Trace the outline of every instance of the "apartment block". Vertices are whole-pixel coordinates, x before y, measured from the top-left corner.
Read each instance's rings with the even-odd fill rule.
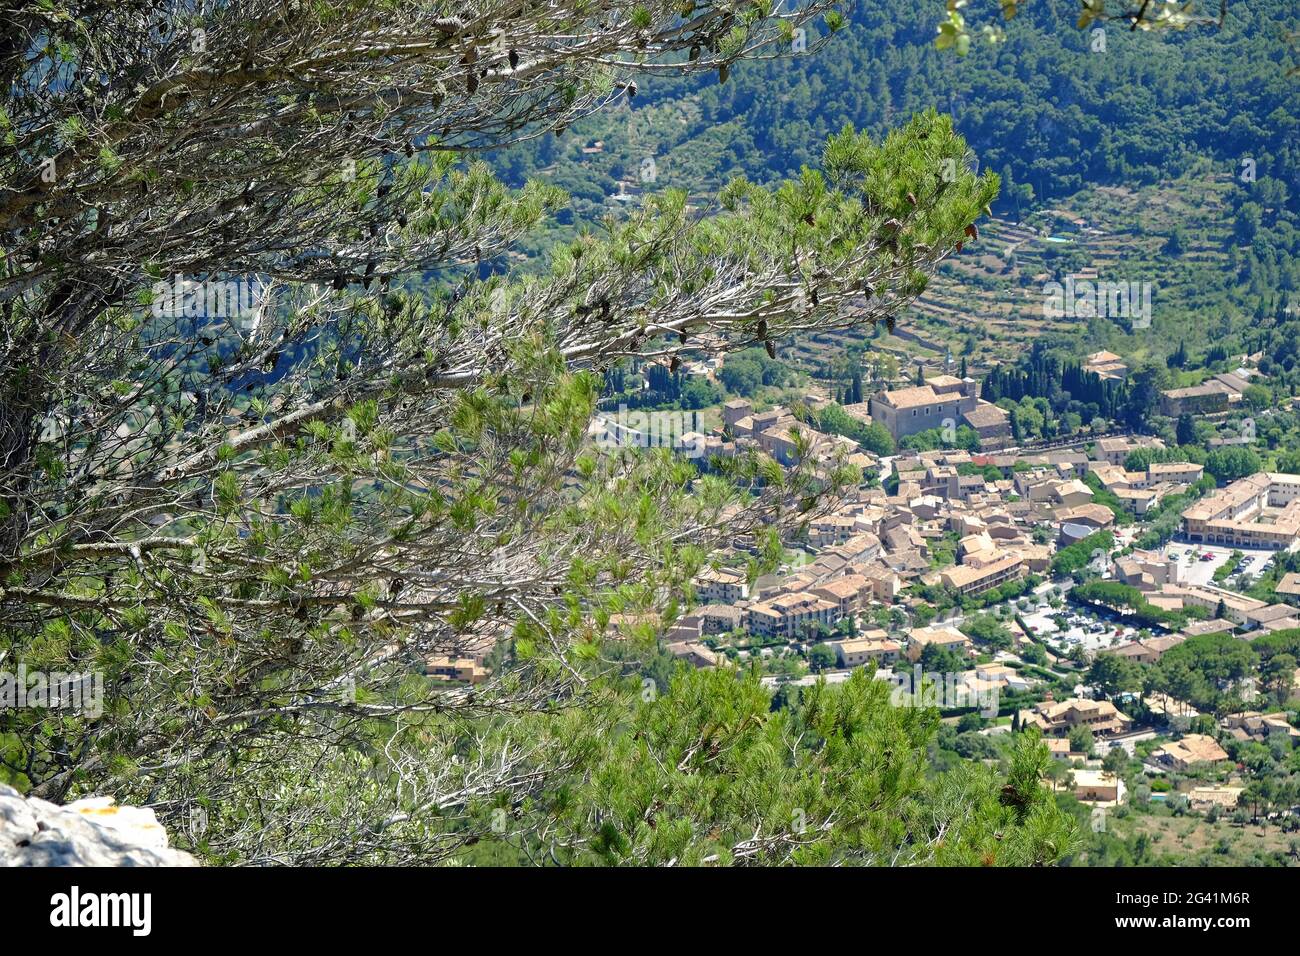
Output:
[[[810,588],[809,592],[836,605],[838,617],[847,617],[857,612],[864,604],[864,596],[870,593],[871,583],[863,575],[851,574],[833,578],[820,585]]]
[[[733,604],[748,599],[750,592],[747,576],[743,571],[726,568],[706,568],[695,577],[693,582],[699,602],[707,604]]]
[[[1228,755],[1215,739],[1207,735],[1189,734],[1176,741],[1172,741],[1152,752],[1152,757],[1155,762],[1180,771],[1185,771],[1197,766],[1216,766],[1228,759]]]
[[[1287,549],[1300,538],[1300,476],[1261,472],[1238,480],[1192,504],[1182,514],[1184,532],[1192,542],[1247,548]]]
[[[839,618],[837,604],[807,592],[801,591],[779,596],[751,606],[748,610],[748,628],[753,635],[764,637],[793,637],[817,625],[832,626]]]
[[[940,575],[943,586],[962,595],[977,595],[1012,580],[1018,580],[1026,574],[1025,562],[1020,554],[999,552],[991,555],[982,552],[969,556],[969,562],[946,569]]]

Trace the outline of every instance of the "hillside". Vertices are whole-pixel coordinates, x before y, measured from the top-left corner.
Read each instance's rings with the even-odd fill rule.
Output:
[[[851,15],[849,25],[814,55],[741,64],[725,84],[707,77],[657,77],[639,84],[635,101],[579,124],[561,138],[540,138],[497,158],[502,169],[515,178],[543,172],[580,198],[575,215],[618,194],[618,182],[641,183],[644,160],[654,159],[654,185],[711,191],[734,174],[771,182],[817,162],[824,139],[847,123],[878,135],[932,105],[951,113],[982,167],[1011,172],[1002,201],[1013,209],[1030,201],[1072,196],[1086,184],[1136,185],[1165,182],[1192,170],[1207,156],[1235,170],[1244,158],[1253,158],[1258,176],[1292,180],[1300,150],[1293,116],[1294,80],[1284,75],[1290,56],[1279,33],[1295,12],[1286,0],[1232,6],[1223,30],[1190,31],[1183,35],[1137,35],[1112,26],[1103,53],[1090,52],[1089,36],[1074,29],[1076,4],[1062,1],[1033,3],[1008,25],[1005,44],[977,47],[963,60],[932,48],[932,38],[942,5],[920,6],[900,0],[864,0]]]
[[[1006,358],[1023,340],[1051,333],[1083,336],[1083,347],[1115,349],[1135,358],[1163,357],[1185,338],[1190,348],[1243,327],[1247,316],[1299,284],[1296,181],[1300,144],[1293,108],[1296,82],[1285,75],[1290,55],[1279,34],[1293,10],[1281,0],[1232,7],[1224,28],[1172,36],[1134,36],[1112,26],[1103,52],[1091,52],[1089,37],[1073,28],[1073,3],[1034,3],[1009,24],[1004,45],[978,45],[962,60],[932,48],[933,22],[900,0],[867,0],[815,56],[745,64],[728,80],[658,78],[639,86],[638,97],[558,138],[538,139],[498,160],[507,178],[544,177],[573,196],[558,228],[535,238],[525,251],[542,253],[554,238],[638,203],[642,193],[673,186],[702,197],[734,175],[769,182],[816,162],[825,137],[847,123],[880,134],[931,103],[949,111],[973,150],[971,165],[999,170],[1003,190],[978,239],[945,265],[905,323],[906,343],[880,342],[903,358],[940,359],[947,350],[980,364]],[[1146,333],[1108,322],[1043,317],[1042,283],[1089,267],[1110,281],[1147,281],[1154,287],[1154,323]],[[798,345],[798,358],[815,363],[845,342],[832,335]]]

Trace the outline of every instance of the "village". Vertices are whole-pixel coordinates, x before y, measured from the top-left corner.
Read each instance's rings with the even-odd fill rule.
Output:
[[[1270,603],[1241,592],[1300,542],[1300,475],[1258,473],[1216,489],[1200,464],[1152,463],[1139,472],[1123,466],[1135,450],[1164,448],[1159,439],[1126,435],[1044,452],[1013,447],[1003,410],[980,400],[974,382],[939,374],[920,386],[883,391],[846,412],[884,425],[895,438],[960,421],[979,434],[979,450],[949,448],[876,457],[843,437],[817,432],[784,407],[758,413],[746,399],[725,402],[721,428],[687,438],[717,457],[756,448],[789,465],[799,449],[827,458],[848,455],[873,477],[844,498],[834,512],[809,521],[776,571],[753,577],[744,541],[694,579],[696,605],[663,634],[667,651],[699,668],[732,664],[759,668],[773,694],[844,680],[861,667],[904,691],[901,701],[939,705],[945,723],[989,738],[1030,726],[1042,732],[1061,773],[1056,775],[1076,798],[1104,811],[1131,798],[1120,765],[1141,766],[1142,798],[1214,813],[1235,808],[1246,786],[1229,752],[1234,742],[1290,743],[1300,736],[1285,712],[1270,705],[1258,674],[1244,674],[1230,688],[1243,702],[1234,714],[1207,714],[1165,690],[1099,688],[1092,677],[1112,659],[1150,668],[1172,649],[1199,635],[1225,635],[1247,644],[1267,634],[1300,628],[1300,574],[1284,574]],[[1170,503],[1179,506],[1179,527],[1172,539],[1154,548],[1135,547],[1146,517]],[[1103,353],[1092,360],[1114,364],[1119,358]]]
[[[777,567],[758,569],[754,535],[740,533],[693,579],[689,607],[669,623],[651,620],[664,659],[699,668],[755,668],[777,703],[820,683],[839,684],[861,670],[887,685],[894,704],[939,708],[942,740],[963,756],[997,763],[999,741],[1030,727],[1041,733],[1051,755],[1050,784],[1090,807],[1101,827],[1108,812],[1139,802],[1214,819],[1259,810],[1264,766],[1291,760],[1297,739],[1291,691],[1300,681],[1294,659],[1300,627],[1300,475],[1259,472],[1219,485],[1201,464],[1171,459],[1161,438],[1136,434],[1102,435],[1038,447],[1016,443],[1006,410],[982,399],[975,380],[946,372],[838,406],[864,427],[882,426],[896,445],[894,454],[877,455],[850,438],[814,427],[829,399],[813,388],[791,404],[760,407],[745,397],[724,401],[714,428],[701,413],[679,411],[597,414],[588,434],[604,450],[666,446],[708,472],[733,457],[759,452],[790,468],[807,459],[822,471],[847,462],[860,468],[863,480],[785,541]],[[1195,389],[1171,389],[1159,396],[1162,412],[1222,418],[1240,402],[1250,374],[1244,369]],[[492,676],[486,645],[483,654],[426,660],[425,674],[450,685],[479,684]],[[1300,808],[1287,792],[1263,804],[1285,833],[1300,828]],[[1101,377],[1122,378],[1129,372],[1119,355],[1102,351],[1087,357],[1085,368]],[[1254,661],[1225,671],[1212,659],[1236,649]],[[906,439],[925,432],[943,446],[916,451]],[[614,617],[610,636],[649,619]],[[1246,594],[1266,580],[1268,600]],[[1178,666],[1160,666],[1171,651]]]

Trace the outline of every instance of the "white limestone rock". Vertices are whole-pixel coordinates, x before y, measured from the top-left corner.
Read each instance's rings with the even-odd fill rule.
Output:
[[[0,784],[0,866],[11,867],[43,866],[194,866],[200,863],[186,852],[169,848],[167,835],[151,809],[116,805],[111,797],[98,797],[79,800],[62,807],[37,798],[27,798],[11,787]]]

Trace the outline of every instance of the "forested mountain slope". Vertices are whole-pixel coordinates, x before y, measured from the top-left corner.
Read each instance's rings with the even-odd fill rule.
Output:
[[[1295,56],[1282,36],[1295,11],[1285,0],[1230,5],[1224,26],[1176,33],[1133,33],[1114,23],[1101,34],[1076,29],[1077,4],[1063,0],[1033,0],[1007,25],[1004,44],[976,44],[964,59],[933,47],[942,5],[866,0],[816,55],[744,63],[722,84],[714,75],[650,79],[640,85],[633,105],[586,121],[561,137],[544,137],[497,159],[509,179],[540,175],[571,193],[571,206],[559,216],[564,233],[636,204],[641,193],[681,186],[700,198],[737,174],[763,183],[792,175],[815,160],[822,141],[847,123],[879,135],[930,105],[951,112],[980,166],[998,171],[1003,185],[983,238],[948,263],[907,319],[908,351],[927,360],[951,351],[982,363],[1004,357],[1009,343],[1044,334],[1074,337],[1079,348],[1109,348],[1160,359],[1184,340],[1194,347],[1247,331],[1252,317],[1277,311],[1277,297],[1300,284],[1297,177],[1300,161],[1300,80],[1287,74]],[[1041,313],[1043,277],[1096,268],[1104,278],[1151,282],[1156,287],[1154,325],[1145,330],[1106,321],[1052,321]],[[1078,216],[1091,228],[1056,246],[1040,240]],[[792,359],[814,368],[826,358],[816,343],[801,341]],[[836,350],[855,338],[830,335],[824,344]],[[542,234],[526,250],[542,252],[551,234]]]
[[[983,165],[1012,173],[1004,187],[1004,203],[1030,187],[1038,198],[1070,195],[1086,184],[1114,182],[1135,186],[1187,173],[1199,156],[1210,156],[1236,168],[1244,158],[1254,159],[1259,175],[1294,183],[1300,152],[1296,121],[1297,81],[1285,75],[1292,57],[1280,34],[1295,12],[1288,0],[1231,4],[1223,29],[1199,28],[1180,34],[1132,34],[1116,24],[1106,28],[1105,51],[1093,52],[1093,33],[1074,29],[1077,4],[1063,0],[1036,0],[1006,26],[1005,44],[975,46],[965,59],[932,47],[942,4],[921,5],[903,0],[863,0],[843,31],[816,55],[742,64],[724,84],[710,77],[652,79],[640,85],[633,110],[594,118],[566,137],[541,139],[501,160],[515,177],[553,166],[560,183],[589,199],[613,190],[620,178],[639,178],[642,159],[654,156],[658,183],[697,189],[740,173],[762,182],[786,176],[815,161],[825,137],[847,123],[879,133],[931,105],[950,111]],[[592,138],[604,141],[603,153],[583,156],[582,149]]]

